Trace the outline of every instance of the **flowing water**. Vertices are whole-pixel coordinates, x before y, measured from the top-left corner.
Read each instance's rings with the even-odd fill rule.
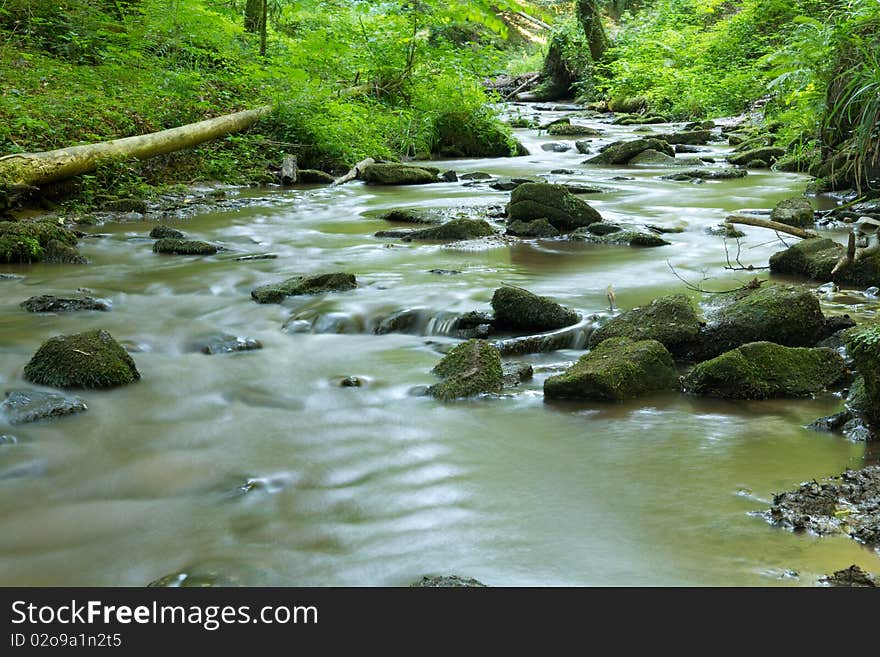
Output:
[[[247,585],[404,585],[426,574],[458,573],[495,585],[815,585],[817,576],[855,563],[880,572],[880,557],[846,538],[793,534],[755,517],[777,492],[873,459],[865,444],[804,429],[808,422],[841,407],[839,394],[794,401],[724,402],[668,393],[620,405],[543,403],[542,380],[583,353],[574,349],[521,357],[536,366],[535,380],[498,396],[445,404],[409,393],[414,386],[431,383],[445,335],[372,334],[378,320],[402,309],[423,309],[423,333],[440,333],[448,313],[487,308],[493,291],[504,281],[547,295],[590,316],[609,314],[606,288],[613,284],[619,307],[628,308],[685,287],[675,274],[711,289],[735,287],[755,274],[727,271],[723,241],[704,232],[733,211],[765,209],[804,190],[807,178],[793,174],[754,170],[745,179],[697,184],[659,180],[669,169],[583,166],[581,154],[544,152],[540,143],[565,140],[518,130],[532,155],[518,158],[443,162],[443,168],[532,177],[563,167],[575,172],[547,176],[548,180],[598,184],[610,191],[584,197],[610,221],[638,221],[684,230],[667,236],[672,245],[654,249],[603,247],[568,241],[499,239],[450,247],[377,239],[372,233],[390,227],[368,211],[404,207],[504,205],[510,194],[461,184],[379,188],[355,182],[340,187],[239,192],[255,203],[172,222],[192,237],[221,243],[229,250],[205,259],[155,255],[146,236],[155,221],[109,224],[89,230],[104,237],[81,240],[91,266],[36,265],[4,268],[25,278],[0,281],[0,385],[5,389],[27,388],[21,369],[43,340],[55,335],[103,327],[132,349],[143,380],[116,390],[79,392],[90,407],[84,414],[12,427],[0,417],[0,434],[15,434],[18,443],[0,446],[0,583],[7,585],[142,585],[169,574]],[[252,287],[296,275],[341,270],[358,274],[358,290],[259,306],[248,297]],[[72,294],[80,287],[113,303],[112,312],[31,315],[17,305],[36,293]],[[215,332],[260,339],[263,350],[209,357],[193,346]],[[740,260],[763,266],[780,245],[767,230],[747,228]],[[877,311],[856,292],[822,299],[827,310],[865,315]],[[609,131],[602,141],[632,134],[634,129],[583,121]],[[275,260],[235,261],[232,254],[277,253]],[[365,380],[361,388],[339,387],[348,374]]]

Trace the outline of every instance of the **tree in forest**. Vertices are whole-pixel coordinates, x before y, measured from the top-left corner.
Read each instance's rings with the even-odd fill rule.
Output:
[[[596,0],[576,0],[576,18],[582,29],[587,40],[593,61],[599,61],[603,56],[608,47],[608,40],[601,19],[601,15]]]
[[[564,25],[552,35],[540,77],[542,83],[536,95],[546,100],[558,99],[570,95],[575,85],[589,76],[593,63],[601,59],[608,47],[608,41],[601,20],[601,14],[596,0],[575,0],[575,26]]]

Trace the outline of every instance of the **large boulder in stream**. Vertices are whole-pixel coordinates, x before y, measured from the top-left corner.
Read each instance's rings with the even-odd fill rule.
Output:
[[[551,331],[573,325],[580,321],[580,316],[576,311],[566,308],[546,297],[539,296],[521,288],[506,286],[498,289],[494,292],[491,302],[495,315],[495,327],[499,329],[536,333]]]
[[[77,236],[71,231],[66,229],[51,221],[0,221],[0,262],[9,263],[24,263],[37,262],[43,260],[58,260],[57,256],[64,246],[76,255]]]
[[[573,195],[562,185],[543,183],[523,183],[513,190],[508,208],[508,216],[511,223],[517,221],[529,222],[538,219],[546,219],[555,228],[561,232],[569,232],[580,227],[602,221],[601,215],[585,202]]]
[[[699,335],[699,343],[691,354],[694,360],[700,361],[709,359],[748,343],[767,341],[790,347],[812,346],[825,336],[826,322],[815,295],[808,290],[792,286],[773,285],[748,292],[714,312]]]
[[[449,400],[477,395],[482,393],[497,392],[501,390],[504,376],[499,351],[485,340],[472,339],[452,349],[431,371],[444,379],[442,382],[428,388],[428,394],[440,400]]]
[[[280,303],[288,296],[311,295],[334,291],[347,291],[357,287],[356,277],[351,273],[338,272],[309,276],[300,276],[288,279],[279,283],[261,286],[252,290],[251,297],[259,303]]]
[[[762,399],[780,397],[803,397],[823,390],[841,381],[846,375],[847,370],[842,357],[834,350],[826,348],[785,347],[771,342],[754,342],[742,346],[699,364],[687,375],[684,384],[688,391],[698,395],[738,399]]]
[[[494,234],[493,228],[484,220],[455,219],[440,225],[409,232],[402,237],[403,241],[458,241],[490,236]]]
[[[637,228],[623,228],[619,226],[617,230],[606,231],[607,224],[594,224],[586,228],[578,229],[570,234],[570,239],[605,245],[640,247],[657,247],[671,244],[669,242],[650,230]],[[598,229],[602,225],[602,230]]]
[[[218,250],[218,246],[203,241],[174,238],[163,238],[156,241],[153,246],[154,253],[180,255],[211,255],[216,254]]]
[[[796,227],[806,228],[814,226],[814,213],[813,208],[808,199],[801,197],[793,197],[779,202],[772,210],[770,216],[770,220]]]
[[[864,400],[862,405],[869,422],[875,429],[880,428],[880,322],[851,329],[845,333],[846,339],[847,352],[854,362],[856,369],[864,380]]]
[[[675,388],[678,378],[672,357],[663,345],[655,340],[634,341],[621,337],[606,340],[584,356],[563,374],[552,376],[544,382],[544,399],[577,399],[608,402],[618,402],[639,397],[653,392]]]
[[[700,130],[689,130],[673,133],[658,134],[654,138],[661,139],[671,145],[699,145],[706,144],[710,139],[712,135],[710,130],[698,129]]]
[[[799,275],[821,282],[833,281],[841,284],[863,286],[880,286],[880,254],[865,257],[847,266],[832,274],[832,270],[846,251],[846,247],[830,238],[814,238],[800,241],[787,249],[771,256],[769,262],[771,272]]]
[[[592,348],[609,339],[619,337],[625,337],[635,341],[649,339],[655,340],[663,344],[675,357],[683,357],[692,349],[701,328],[701,322],[690,299],[685,294],[676,294],[657,298],[647,305],[633,308],[611,319],[591,334],[588,345]]]
[[[393,163],[378,163],[365,166],[359,173],[359,178],[368,184],[385,185],[411,185],[438,182],[440,170],[436,168]]]
[[[551,224],[547,220],[542,218],[533,220],[528,222],[522,221],[514,221],[509,224],[506,231],[507,235],[530,238],[550,238],[559,236],[560,232]]]
[[[24,379],[36,384],[62,388],[104,388],[120,386],[139,380],[140,375],[132,358],[118,342],[105,330],[94,330],[76,334],[53,337],[43,344],[24,368]]]
[[[587,160],[583,163],[594,164],[625,164],[644,151],[654,150],[674,158],[675,152],[668,142],[654,138],[643,138],[634,140],[614,142],[602,148],[599,154]]]
[[[555,123],[547,129],[547,134],[553,136],[564,136],[593,137],[600,136],[603,134],[601,130],[585,126],[562,123]]]
[[[776,160],[785,155],[785,149],[778,147],[762,147],[749,150],[733,155],[729,155],[727,159],[731,164],[745,166],[752,168],[763,168],[755,166],[757,162],[766,165],[772,165]]]

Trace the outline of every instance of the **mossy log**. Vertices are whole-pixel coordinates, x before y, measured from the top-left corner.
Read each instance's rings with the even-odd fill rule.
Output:
[[[148,134],[42,152],[13,154],[0,157],[0,186],[23,185],[38,186],[94,171],[100,164],[118,158],[146,159],[195,146],[222,136],[247,129],[272,110],[270,106],[264,106],[256,109],[243,111]]]

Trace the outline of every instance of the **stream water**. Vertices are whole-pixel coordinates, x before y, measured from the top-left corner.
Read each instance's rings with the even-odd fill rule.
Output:
[[[435,381],[430,373],[448,336],[371,333],[378,320],[400,309],[424,308],[428,333],[445,312],[483,309],[502,282],[524,287],[590,315],[609,313],[606,289],[611,284],[624,310],[666,293],[687,291],[673,273],[714,290],[736,286],[756,274],[726,271],[723,241],[704,232],[733,211],[768,209],[781,199],[803,194],[806,177],[761,169],[742,179],[698,184],[660,180],[669,168],[582,166],[584,155],[541,151],[542,142],[574,142],[518,129],[531,156],[505,159],[444,161],[443,168],[505,176],[539,176],[563,167],[575,171],[546,179],[601,185],[609,192],[583,197],[608,220],[635,221],[684,229],[659,248],[603,247],[570,241],[498,239],[457,245],[409,244],[372,237],[390,225],[365,212],[392,208],[506,204],[509,193],[459,183],[387,188],[350,183],[340,187],[238,191],[255,203],[165,223],[229,249],[207,258],[155,255],[146,236],[155,221],[116,223],[87,229],[104,237],[80,241],[91,266],[34,265],[3,268],[24,278],[0,281],[0,382],[3,390],[30,388],[21,369],[45,338],[101,327],[131,347],[143,380],[111,391],[81,391],[90,409],[79,415],[12,427],[0,416],[0,434],[14,434],[18,443],[0,446],[0,582],[4,585],[142,585],[167,575],[242,585],[405,585],[427,574],[461,574],[494,585],[815,585],[817,576],[855,563],[880,573],[880,557],[847,538],[792,534],[753,514],[768,507],[773,493],[877,459],[864,444],[803,428],[809,421],[840,409],[840,396],[830,393],[808,400],[724,402],[668,393],[622,405],[544,404],[541,385],[548,374],[583,353],[567,350],[521,357],[537,367],[534,380],[495,397],[448,403],[411,395],[410,388]],[[352,291],[258,306],[248,294],[255,286],[292,276],[341,270],[356,273],[360,287]],[[17,305],[34,294],[72,295],[79,287],[112,302],[112,311],[32,315]],[[220,332],[261,340],[260,351],[208,356],[193,348],[205,336]],[[781,246],[767,230],[746,228],[740,260],[761,266]],[[864,316],[877,310],[856,292],[822,298],[826,311]],[[608,132],[593,144],[632,135],[634,129],[575,119]],[[275,260],[235,261],[234,254],[277,253]],[[361,388],[339,387],[348,374],[365,380]],[[291,316],[304,320],[283,330]],[[563,114],[542,111],[543,121]]]

